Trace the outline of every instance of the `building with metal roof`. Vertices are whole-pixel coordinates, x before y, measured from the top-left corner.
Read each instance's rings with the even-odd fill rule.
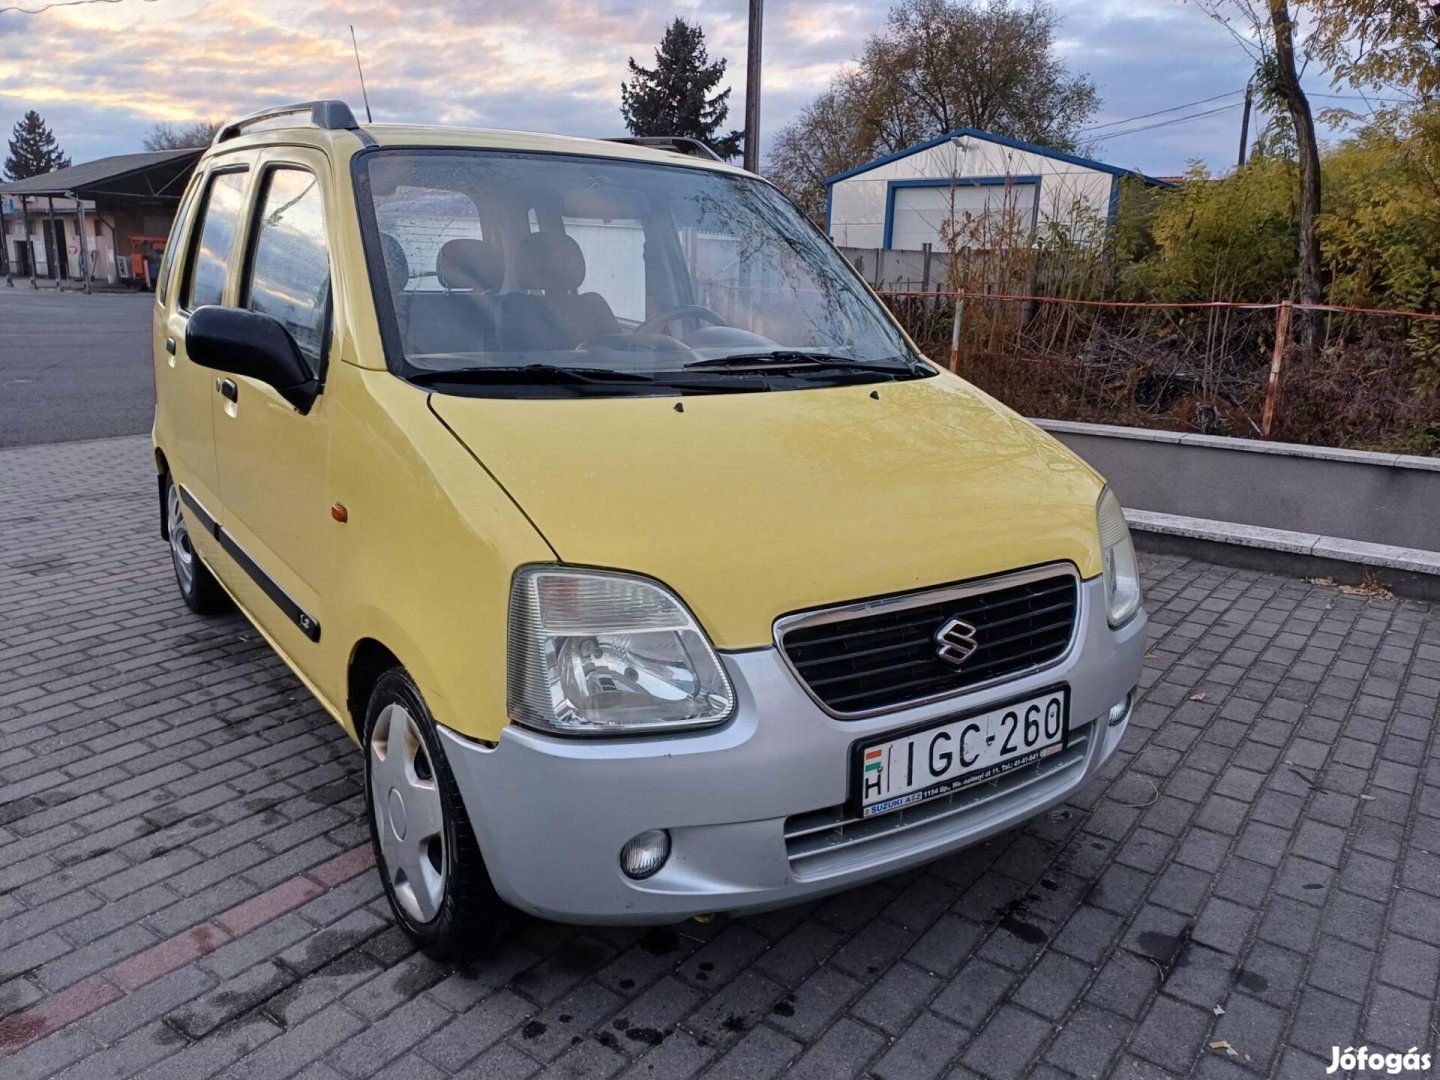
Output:
[[[89,286],[91,282],[149,284],[167,239],[178,204],[203,149],[197,148],[116,155],[0,185],[0,272],[12,277],[59,282],[70,280]]]

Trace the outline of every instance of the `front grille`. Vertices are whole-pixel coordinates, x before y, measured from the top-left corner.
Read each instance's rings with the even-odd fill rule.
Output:
[[[782,620],[779,643],[796,674],[825,708],[837,716],[861,716],[935,698],[1031,672],[1055,662],[1065,654],[1072,636],[1078,605],[1078,580],[1069,572],[1053,568],[1038,574],[1032,572],[891,600]],[[974,626],[976,649],[958,668],[939,657],[934,634],[953,617]]]
[[[1080,781],[1092,750],[1092,739],[1103,743],[1103,732],[1095,733],[1093,723],[1072,732],[1064,751],[996,778],[922,803],[870,818],[851,817],[844,805],[788,817],[783,830],[790,866],[798,879],[815,879],[857,869],[884,859],[899,857],[922,846],[968,834],[977,839],[993,831],[997,823],[1021,817]]]

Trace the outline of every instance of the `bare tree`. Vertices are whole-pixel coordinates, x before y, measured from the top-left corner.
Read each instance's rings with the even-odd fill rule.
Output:
[[[143,139],[143,147],[149,151],[196,148],[202,148],[210,144],[221,125],[220,122],[198,121],[187,125],[175,126],[168,123],[157,123]]]
[[[766,172],[769,177],[816,216],[824,200],[823,177],[958,128],[973,127],[1061,149],[1076,149],[1076,131],[1098,108],[1097,92],[1089,78],[1069,72],[1054,47],[1060,20],[1046,0],[902,0],[890,11],[885,28],[869,39],[854,68],[839,72],[828,89],[775,138]]]
[[[1321,178],[1318,142],[1310,103],[1301,85],[1297,68],[1293,21],[1286,0],[1268,0],[1270,22],[1274,37],[1274,87],[1287,108],[1295,133],[1299,163],[1298,260],[1297,264],[1296,299],[1303,304],[1319,304],[1323,298],[1320,276],[1320,247],[1318,224],[1321,207]],[[1300,320],[1301,347],[1308,354],[1314,351],[1317,321],[1310,312]]]
[[[1323,299],[1318,223],[1321,209],[1322,187],[1318,141],[1310,102],[1300,83],[1296,24],[1287,0],[1195,0],[1206,12],[1228,29],[1234,39],[1254,57],[1262,96],[1269,96],[1284,108],[1293,132],[1298,167],[1297,260],[1294,299],[1301,304],[1319,304]],[[1314,353],[1318,323],[1313,313],[1305,312],[1298,317],[1299,341],[1303,353]]]

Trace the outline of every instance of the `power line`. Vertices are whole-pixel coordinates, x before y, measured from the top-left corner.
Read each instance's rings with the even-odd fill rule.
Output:
[[[1235,102],[1216,108],[1175,118],[1099,136],[1090,141],[1099,142],[1116,137],[1183,123],[1235,109],[1241,106],[1242,102]]]
[[[37,7],[28,8],[17,5],[10,5],[0,6],[0,14],[7,13],[13,13],[31,15],[37,15],[53,9],[81,6],[93,4],[119,4],[125,0],[53,0]],[[139,0],[145,3],[154,3],[158,0]]]
[[[1142,120],[1212,102],[1244,92],[1242,88],[1195,101],[1120,120],[1090,126],[1079,129],[1079,133],[1128,124],[1138,120]]]
[[[1244,87],[1232,91],[1167,108],[1123,119],[1085,127],[1077,130],[1079,134],[1120,126],[1224,99],[1244,92]],[[1156,124],[1095,136],[1091,141],[1100,141],[1137,131],[1142,131],[1212,115],[1241,105],[1237,102],[1228,105]],[[1367,105],[1373,102],[1402,104],[1410,99],[1398,98],[1370,97],[1359,94],[1306,93],[1311,98],[1364,101]]]
[[[1339,94],[1311,93],[1307,92],[1307,97],[1342,100],[1359,100],[1368,104],[1372,102],[1379,102],[1395,104],[1403,104],[1414,99],[1406,98],[1401,98],[1370,96],[1362,94]]]

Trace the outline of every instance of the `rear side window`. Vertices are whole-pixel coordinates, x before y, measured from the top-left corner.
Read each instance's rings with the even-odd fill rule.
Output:
[[[204,305],[222,303],[228,261],[243,202],[246,174],[242,169],[215,174],[210,178],[202,207],[187,280],[181,299],[181,306],[188,310]]]
[[[330,264],[326,239],[323,200],[315,174],[297,168],[279,167],[267,172],[256,225],[244,306],[279,320],[291,335],[314,374],[318,374],[323,359],[330,302]]]
[[[158,299],[162,304],[167,300],[170,289],[170,280],[177,249],[180,245],[195,201],[193,193],[191,197],[184,200],[180,208],[165,249],[158,276]]]

